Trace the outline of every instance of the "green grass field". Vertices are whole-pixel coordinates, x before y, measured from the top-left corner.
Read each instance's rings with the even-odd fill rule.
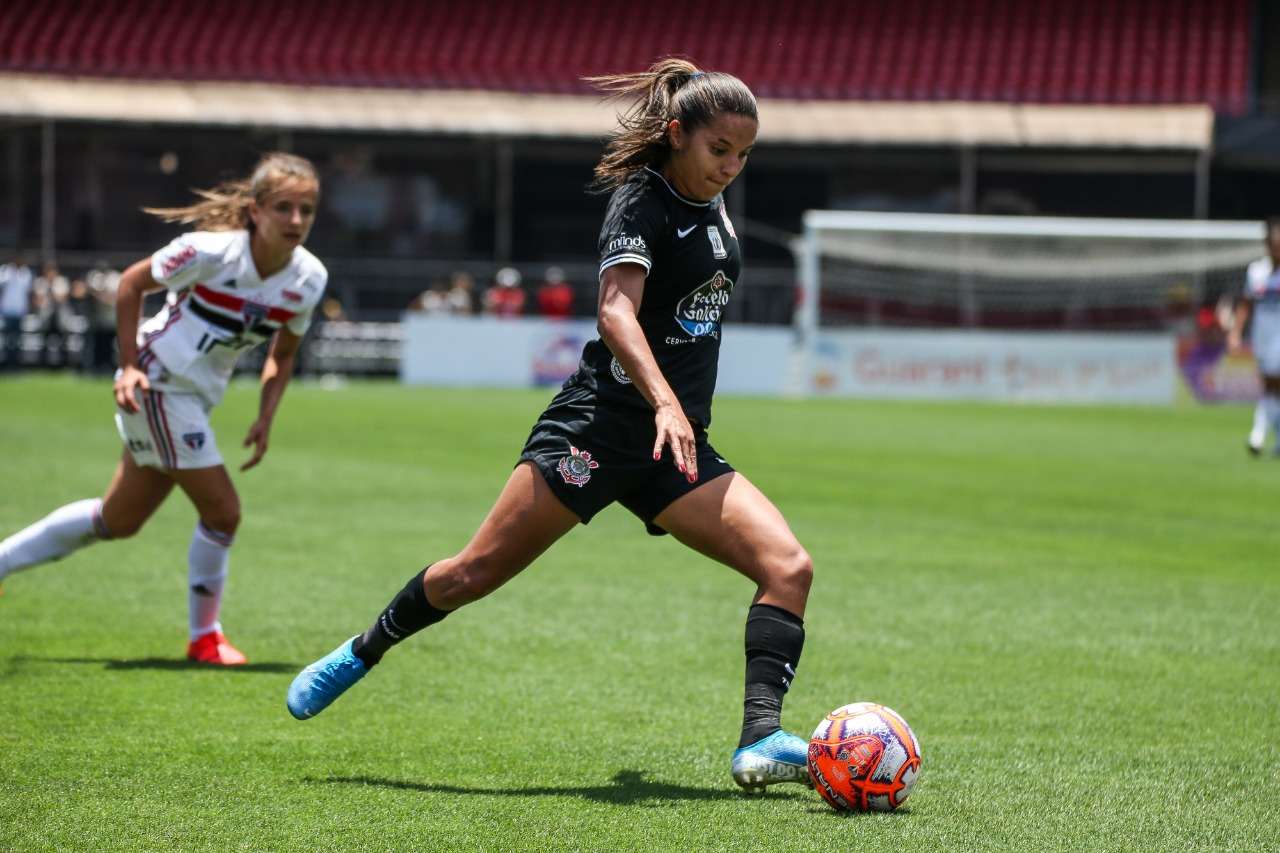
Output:
[[[721,399],[712,436],[717,448],[776,501],[816,560],[806,648],[783,722],[806,735],[827,710],[853,700],[877,700],[902,712],[922,741],[924,773],[905,809],[895,814],[839,817],[799,785],[749,800],[727,775],[740,720],[743,621],[752,590],[739,576],[644,530],[618,507],[573,533],[512,584],[396,649],[359,687],[319,718],[299,724],[286,713],[283,693],[296,670],[366,625],[414,571],[461,546],[496,495],[547,392],[440,391],[361,383],[335,390],[299,383],[289,390],[264,465],[236,479],[245,506],[223,619],[252,665],[229,673],[185,666],[185,556],[194,512],[176,495],[136,539],[96,546],[9,580],[0,603],[0,850],[894,850],[1280,850],[1280,461],[1245,456],[1246,408],[1108,409]],[[107,382],[43,376],[0,380],[0,536],[73,499],[101,494],[118,454]],[[231,462],[256,404],[255,388],[237,383],[213,421]]]

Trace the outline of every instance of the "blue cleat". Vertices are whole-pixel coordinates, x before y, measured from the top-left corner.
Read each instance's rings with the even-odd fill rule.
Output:
[[[368,672],[367,665],[352,653],[353,637],[325,656],[306,667],[295,677],[288,690],[287,705],[290,712],[296,719],[303,720],[313,717],[327,707]]]
[[[748,746],[739,748],[734,752],[732,762],[732,774],[734,781],[748,793],[762,793],[767,785],[788,782],[810,784],[807,767],[808,742],[799,736],[780,730]]]

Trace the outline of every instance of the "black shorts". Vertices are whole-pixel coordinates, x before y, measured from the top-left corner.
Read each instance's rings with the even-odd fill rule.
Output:
[[[595,405],[559,404],[559,397],[534,425],[519,460],[533,462],[558,499],[585,523],[615,500],[641,519],[652,535],[667,533],[652,522],[672,502],[718,476],[735,469],[710,446],[705,430],[695,423],[698,480],[691,484],[674,464],[670,447],[664,445],[660,461],[652,458],[656,429],[652,412],[609,409]]]

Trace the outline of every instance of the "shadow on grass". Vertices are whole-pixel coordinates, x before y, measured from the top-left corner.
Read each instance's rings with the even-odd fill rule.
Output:
[[[739,791],[720,788],[702,788],[648,780],[640,770],[621,770],[613,778],[610,784],[589,786],[543,786],[500,788],[462,786],[446,784],[413,782],[367,776],[348,777],[306,778],[306,782],[318,783],[378,786],[418,792],[510,797],[569,796],[606,804],[627,805],[684,800],[704,801],[745,799],[749,796]],[[790,793],[769,792],[749,799],[791,800],[803,797],[799,792]]]
[[[213,672],[266,673],[294,673],[301,669],[300,665],[283,662],[272,662],[250,663],[229,667],[217,666],[181,659],[159,658],[118,659],[112,658],[49,658],[25,656],[18,656],[10,659],[14,663],[37,663],[101,665],[108,670],[208,671]]]

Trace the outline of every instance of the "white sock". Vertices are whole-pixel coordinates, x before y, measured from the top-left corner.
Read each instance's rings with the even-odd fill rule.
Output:
[[[1278,441],[1280,438],[1280,396],[1272,394],[1265,394],[1260,401],[1260,405],[1263,409],[1265,414],[1264,420],[1270,424],[1272,428],[1277,434]],[[1265,439],[1265,426],[1261,436]],[[1255,416],[1255,428],[1257,418]],[[1261,440],[1258,445],[1261,446]]]
[[[1259,399],[1255,407],[1252,427],[1247,441],[1252,448],[1261,449],[1265,441],[1268,422],[1267,400],[1265,396]]]
[[[59,559],[86,545],[109,536],[101,517],[102,499],[95,498],[81,500],[58,508],[44,518],[0,542],[0,580],[12,573],[46,562]]]
[[[212,631],[222,630],[218,618],[223,592],[228,574],[229,552],[234,536],[213,530],[199,521],[193,534],[189,550],[189,618],[190,636],[192,640]]]

